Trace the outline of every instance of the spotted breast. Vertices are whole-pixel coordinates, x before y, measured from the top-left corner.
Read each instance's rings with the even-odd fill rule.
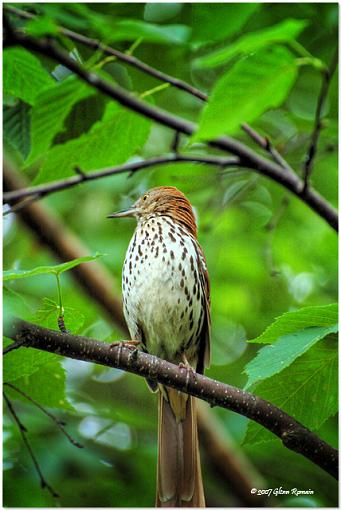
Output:
[[[109,217],[136,216],[137,226],[127,251],[122,274],[124,313],[132,340],[140,342],[143,350],[173,363],[181,363],[188,369],[202,373],[209,362],[210,344],[210,307],[208,274],[203,253],[197,239],[197,229],[191,204],[181,192],[173,187],[158,187],[150,190],[137,200],[130,209],[114,214]],[[158,459],[156,505],[167,507],[205,507],[198,441],[195,399],[175,389],[149,381],[151,388],[159,391]]]
[[[123,268],[122,283],[125,316],[132,338],[140,339],[144,348],[150,353],[176,363],[181,362],[183,353],[191,365],[196,369],[198,353],[198,343],[204,320],[204,297],[199,276],[198,264],[204,264],[204,260],[198,255],[196,243],[191,234],[186,232],[182,226],[171,221],[168,217],[159,216],[149,218],[139,223],[129,246]]]

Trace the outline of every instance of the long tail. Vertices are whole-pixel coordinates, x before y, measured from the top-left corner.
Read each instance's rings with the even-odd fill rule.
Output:
[[[156,502],[156,507],[205,507],[205,501],[202,481],[197,426],[197,419],[195,399],[172,389],[164,388],[169,400],[163,395],[163,391],[159,391],[158,451],[157,489]]]

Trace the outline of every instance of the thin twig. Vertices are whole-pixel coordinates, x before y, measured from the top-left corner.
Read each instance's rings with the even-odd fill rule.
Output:
[[[63,27],[59,27],[60,33],[74,41],[96,50],[100,50],[105,54],[113,56],[124,62],[161,81],[168,83],[181,90],[185,91],[202,100],[206,101],[209,97],[205,93],[185,82],[156,69],[150,66],[128,53],[124,53],[103,44],[99,41],[85,36],[70,30]],[[33,19],[37,16],[11,6],[5,6],[6,11],[22,18],[27,19]]]
[[[11,383],[7,382],[4,382],[4,385],[7,386],[23,396],[25,398],[28,400],[44,413],[44,414],[50,418],[53,422],[65,436],[69,441],[70,443],[78,448],[84,448],[84,446],[74,439],[71,436],[65,429],[65,423],[57,418],[40,404],[30,396],[22,390]]]
[[[274,161],[278,163],[284,170],[288,171],[293,172],[293,170],[285,159],[281,155],[273,146],[269,139],[269,138],[262,136],[247,123],[243,123],[241,126],[244,131],[249,135],[251,139],[255,141],[257,144],[271,155]]]
[[[112,168],[90,172],[86,174],[78,168],[74,170],[78,175],[69,177],[65,179],[29,188],[3,193],[3,203],[13,203],[20,199],[33,196],[39,196],[44,197],[51,193],[67,189],[86,181],[90,181],[109,176],[128,172],[132,173],[158,165],[186,162],[198,163],[221,167],[222,168],[238,166],[240,163],[240,159],[235,157],[203,156],[197,156],[174,154],[152,158],[147,160],[128,163]]]
[[[181,134],[177,131],[175,133],[171,147],[172,151],[176,154],[178,154],[179,150],[180,141],[181,137]]]
[[[328,93],[330,83],[338,62],[338,51],[337,48],[333,57],[329,69],[322,74],[322,82],[315,113],[314,125],[310,140],[310,144],[308,150],[304,166],[304,173],[303,177],[304,181],[302,192],[303,196],[306,193],[309,185],[309,180],[312,171],[314,159],[317,151],[317,147],[320,133],[323,126],[322,121],[322,112]]]
[[[3,350],[3,355],[5,355],[12,351],[17,349],[23,346],[24,342],[22,341],[18,341],[11,344],[4,349]]]
[[[75,41],[83,44],[94,49],[100,48],[105,54],[113,55],[120,60],[128,64],[133,66],[141,71],[192,95],[206,102],[208,101],[208,95],[202,91],[184,81],[162,72],[148,65],[136,58],[128,55],[112,48],[101,44],[96,40],[84,36],[69,30],[62,27],[59,27],[60,32],[64,35]],[[288,164],[276,150],[269,144],[261,145],[271,156],[274,160],[284,168],[292,170]],[[34,15],[13,7],[8,6],[6,9],[13,14],[25,19],[31,19],[35,17]],[[262,138],[256,131],[252,130],[256,137]]]
[[[142,101],[117,85],[113,85],[92,72],[85,69],[65,52],[57,47],[49,38],[37,39],[27,36],[10,28],[7,20],[6,36],[4,46],[20,45],[57,61],[72,71],[84,81],[104,94],[130,109],[163,125],[187,135],[192,135],[197,129],[196,125],[183,119]],[[338,215],[335,209],[313,189],[308,189],[306,193],[302,196],[303,181],[293,172],[283,172],[283,168],[277,164],[262,157],[240,142],[227,136],[223,136],[208,142],[208,145],[234,154],[240,158],[242,166],[252,169],[276,181],[301,199],[323,218],[336,230],[338,229]]]
[[[59,498],[59,496],[54,490],[51,486],[46,480],[42,472],[36,457],[26,435],[27,431],[26,427],[22,423],[13,407],[11,402],[4,392],[3,396],[9,411],[17,425],[21,435],[24,443],[27,449],[32,460],[39,477],[41,486],[42,489],[46,488],[49,492],[54,498]]]
[[[79,182],[82,182],[88,179],[88,177],[86,173],[78,166],[77,165],[74,169],[75,173],[79,175],[81,177],[81,181]]]
[[[7,216],[10,214],[14,214],[19,212],[30,204],[39,199],[43,197],[44,193],[33,193],[29,195],[28,195],[22,200],[11,207],[7,209],[3,212],[3,217]]]
[[[187,373],[178,366],[156,357],[137,350],[132,351],[118,343],[118,349],[114,348],[107,343],[93,339],[69,334],[62,334],[19,319],[15,319],[6,325],[5,332],[6,336],[15,340],[25,340],[25,346],[43,350],[76,359],[125,370],[166,385],[206,401],[213,406],[217,406],[234,411],[255,421],[267,429],[281,439],[284,446],[304,456],[333,476],[337,478],[338,466],[338,454],[336,450],[278,407],[252,394],[235,387],[217,381],[196,373],[188,377]]]
[[[56,258],[63,262],[89,255],[89,249],[70,229],[67,224],[63,222],[42,203],[32,203],[25,209],[18,213],[18,218],[28,230],[32,232],[40,246],[46,247],[52,254]],[[70,270],[71,275],[85,292],[101,307],[110,323],[114,322],[122,332],[126,332],[126,326],[122,311],[122,302],[114,293],[119,286],[113,279],[111,274],[104,266],[95,260],[92,264],[81,264]],[[3,190],[12,191],[26,187],[27,179],[5,160],[3,171]]]
[[[278,270],[274,262],[273,247],[273,239],[275,230],[284,212],[289,204],[289,200],[287,196],[284,196],[281,201],[280,205],[268,222],[264,227],[264,229],[268,234],[264,249],[265,255],[266,263],[269,269],[270,276],[275,277],[281,274],[281,271]]]

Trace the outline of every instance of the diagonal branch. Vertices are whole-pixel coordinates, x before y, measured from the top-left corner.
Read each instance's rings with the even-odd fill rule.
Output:
[[[65,66],[86,82],[104,94],[130,109],[161,124],[186,135],[193,135],[198,127],[190,122],[140,100],[125,90],[104,80],[94,73],[83,68],[64,51],[59,48],[48,38],[36,39],[13,30],[6,20],[6,38],[3,46],[19,45],[53,59]],[[242,165],[270,178],[286,188],[297,196],[330,224],[336,231],[338,227],[338,218],[337,211],[320,195],[314,189],[308,189],[303,197],[302,193],[303,181],[293,172],[284,172],[282,167],[262,157],[240,142],[230,137],[224,136],[208,142],[208,145],[231,153],[239,157]]]
[[[314,126],[311,136],[310,143],[304,167],[304,183],[302,192],[303,196],[307,191],[309,184],[309,179],[312,171],[314,159],[317,151],[317,146],[320,133],[322,127],[322,112],[327,96],[330,83],[338,62],[338,51],[336,50],[331,63],[329,69],[324,72],[322,76],[322,83],[320,93],[317,102],[315,115]]]
[[[113,56],[131,66],[159,80],[169,84],[194,96],[207,102],[208,96],[202,91],[182,80],[176,78],[161,71],[156,69],[133,56],[108,46],[95,39],[93,39],[63,27],[59,27],[59,32],[73,41],[84,45],[95,50],[99,50],[109,56]],[[37,16],[26,11],[24,11],[15,7],[6,5],[5,10],[10,13],[28,20],[35,19]]]
[[[40,484],[42,489],[46,488],[49,492],[54,498],[59,498],[59,496],[52,487],[46,480],[43,474],[37,459],[35,455],[31,445],[27,437],[27,430],[19,418],[10,400],[4,392],[3,394],[4,400],[13,419],[17,425],[23,441],[35,467],[35,468],[40,480]]]
[[[49,411],[38,402],[29,395],[22,390],[16,386],[9,382],[5,382],[3,386],[7,386],[13,390],[32,403],[36,407],[44,414],[52,420],[52,421],[66,438],[67,438],[70,443],[78,448],[83,448],[83,445],[74,439],[65,429],[65,423],[57,418]],[[6,349],[4,349],[4,354],[6,353]]]
[[[274,161],[280,165],[285,171],[293,172],[293,170],[285,159],[281,155],[273,146],[270,141],[269,138],[261,136],[258,132],[253,129],[248,123],[242,123],[241,127],[250,137],[253,140],[263,149],[269,153],[272,157]]]
[[[67,226],[57,221],[43,204],[31,204],[17,215],[25,225],[55,256],[63,261],[73,258],[78,258],[89,251],[74,234],[69,231]],[[113,293],[117,283],[111,275],[99,262],[95,261],[91,264],[78,266],[71,271],[71,275],[75,277],[82,286],[86,294],[104,311],[108,318],[119,326],[124,334],[129,334],[123,317],[122,304]],[[232,487],[234,493],[238,494],[245,506],[250,506],[250,490],[255,486],[262,487],[254,468],[248,467],[246,472],[240,460],[240,452],[234,450],[232,453],[222,440],[220,446],[220,458],[215,457],[211,447],[205,449],[206,458],[211,462],[213,469],[224,477],[226,476],[226,466],[229,470],[227,478],[223,483],[228,484],[231,479],[235,482]],[[4,172],[4,188],[13,190],[19,187],[24,187],[26,183],[13,168],[9,169],[5,163]],[[207,444],[212,445],[216,440],[216,434],[212,429],[207,417],[199,412],[198,418],[202,425],[201,432],[204,427]],[[8,352],[21,346],[21,342],[12,342],[3,352]],[[257,502],[252,504],[264,505],[264,501],[257,498]],[[247,487],[247,479],[249,479],[249,483]]]
[[[89,338],[53,331],[19,319],[15,319],[5,326],[5,335],[15,341],[24,341],[25,346],[35,348],[76,359],[121,369],[156,381],[194,396],[208,402],[213,406],[219,406],[233,411],[257,422],[281,439],[284,446],[306,457],[334,477],[337,477],[338,467],[338,456],[337,451],[293,418],[277,407],[259,397],[235,387],[214,380],[199,374],[191,374],[175,365],[151,355],[124,347],[119,343],[114,349],[110,344]]]
[[[68,37],[72,40],[95,50],[100,49],[105,55],[114,56],[119,60],[159,80],[169,84],[178,89],[184,91],[205,102],[209,99],[208,95],[204,92],[186,82],[161,71],[147,64],[133,56],[103,44],[96,39],[92,39],[83,35],[62,27],[58,27],[61,34]],[[327,94],[330,80],[335,70],[337,63],[337,52],[336,52],[329,70],[325,72],[320,95],[317,105],[315,127],[312,136],[311,146],[308,153],[305,165],[304,180],[304,192],[306,191],[307,185],[307,180],[311,172],[312,160],[315,154],[318,135],[320,128],[320,118],[323,104]],[[268,139],[261,136],[252,128],[247,123],[243,123],[241,127],[257,144],[269,153],[274,161],[282,167],[287,170],[293,171],[289,164],[273,146]],[[10,13],[27,20],[37,18],[32,14],[12,6],[5,6],[6,10]]]
[[[172,155],[157,157],[142,161],[128,163],[112,168],[87,173],[79,172],[78,168],[77,175],[57,181],[33,187],[3,193],[3,203],[12,203],[28,197],[37,197],[41,198],[49,194],[69,188],[84,182],[106,177],[127,172],[132,173],[158,165],[189,162],[205,164],[224,168],[232,166],[239,166],[240,162],[239,158],[212,156],[190,156],[176,154]],[[5,213],[12,212],[17,212],[12,210]]]
[[[119,60],[165,83],[169,84],[178,89],[184,91],[201,100],[207,102],[209,97],[206,93],[184,81],[161,71],[147,64],[133,56],[122,52],[118,50],[103,44],[97,40],[85,36],[60,26],[59,29],[60,33],[74,41],[96,50],[101,50],[104,54],[115,57]],[[284,168],[293,171],[290,166],[272,145],[269,140],[262,137],[245,122],[242,127],[260,146],[270,154],[274,161]],[[10,13],[28,20],[36,18],[36,16],[32,14],[8,5],[5,9]]]

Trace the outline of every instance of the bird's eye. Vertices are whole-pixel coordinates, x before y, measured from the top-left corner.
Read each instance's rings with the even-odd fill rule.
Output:
[[[146,193],[143,197],[144,202],[146,200],[148,195]]]

